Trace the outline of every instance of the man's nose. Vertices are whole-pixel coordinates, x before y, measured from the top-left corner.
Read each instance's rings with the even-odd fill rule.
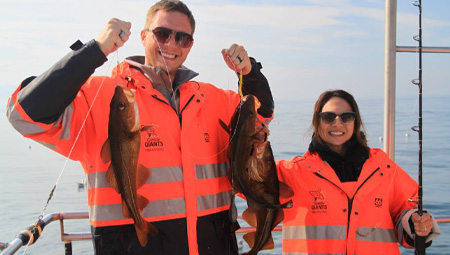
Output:
[[[172,46],[177,46],[176,39],[175,41],[175,36],[172,32],[169,36],[168,40],[167,40],[166,44]]]

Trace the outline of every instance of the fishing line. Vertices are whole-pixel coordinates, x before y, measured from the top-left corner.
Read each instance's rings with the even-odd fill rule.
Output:
[[[222,153],[228,148],[236,134],[236,127],[232,128],[233,132],[230,136],[229,140],[226,145],[215,154],[207,156],[199,156],[191,154],[192,157],[203,159],[213,158]],[[243,95],[242,92],[243,77],[242,73],[240,73],[239,78],[239,93],[241,100],[239,104],[242,102]],[[237,68],[236,66],[229,56],[227,54],[227,58],[231,61],[229,62],[232,63],[235,73],[239,73],[237,72]],[[236,123],[236,125],[239,123],[241,114],[241,111],[239,111]],[[228,102],[230,108],[230,99]],[[228,81],[228,88],[229,86],[229,79]]]
[[[60,181],[69,161],[71,155],[87,120],[96,100],[105,80],[113,62],[114,61],[111,61],[105,74],[94,97],[85,117],[79,131],[71,148],[67,156],[63,166],[57,179],[52,189],[49,194],[48,198],[36,222],[35,227],[31,230],[31,234],[34,234],[37,229],[38,223],[42,220],[48,206],[53,196],[57,186],[59,182]],[[116,50],[115,54],[113,58],[113,59],[117,58],[117,62],[119,61],[118,56],[118,50]],[[28,242],[23,253],[24,254],[25,254],[30,244],[30,242]]]
[[[154,39],[159,49],[162,56],[163,61],[169,78],[170,85],[173,86],[169,71],[167,64],[163,55],[163,51],[158,41],[154,35],[153,34],[153,39]],[[231,142],[231,139],[230,139],[223,149],[219,150],[216,154],[208,156],[198,156],[191,154],[192,157],[200,158],[205,159],[212,158],[222,153],[225,151]],[[172,88],[172,101],[176,103],[173,104],[175,105],[177,114],[181,114],[178,111],[179,106],[178,105],[175,100],[175,90],[174,92]],[[234,67],[235,72],[236,71],[236,67],[232,61],[231,60],[229,56],[227,56],[230,60]],[[239,115],[238,118],[239,120],[240,113],[239,111]],[[242,73],[241,75],[241,79],[242,81]],[[242,83],[240,80],[240,84],[242,84]],[[231,137],[234,137],[234,133],[233,136]]]
[[[154,39],[159,49],[165,66],[169,80],[171,88],[172,88],[172,100],[174,103],[175,110],[178,116],[179,112],[179,107],[177,103],[176,102],[176,96],[175,98],[176,91],[173,90],[173,84],[171,79],[169,70],[167,64],[167,63],[163,54],[163,51],[158,41],[153,33],[152,31],[153,40]]]
[[[192,157],[206,159],[215,157],[220,154],[224,152],[228,147],[231,142],[232,138],[236,135],[236,131],[235,129],[233,134],[229,134],[231,135],[231,137],[226,145],[215,154],[207,156],[199,156],[191,154]],[[163,55],[163,50],[157,39],[156,39],[154,35],[153,34],[153,39],[154,39],[160,51],[169,79],[170,85],[173,86],[169,71],[167,64]],[[242,91],[243,77],[242,73],[240,73],[239,78],[239,93],[242,100],[242,96],[243,98]],[[179,114],[178,109],[178,105],[175,100],[175,91],[172,90],[172,99],[175,103],[176,110],[177,114]],[[233,66],[234,71],[238,74],[236,66],[228,55],[227,54],[228,59],[229,59]],[[240,110],[238,116],[238,122],[240,118]]]

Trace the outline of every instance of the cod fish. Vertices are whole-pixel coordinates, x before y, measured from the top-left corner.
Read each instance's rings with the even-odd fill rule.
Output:
[[[108,138],[103,146],[101,154],[103,162],[112,162],[106,173],[106,179],[109,185],[121,195],[122,203],[122,213],[124,217],[133,219],[138,239],[143,248],[148,242],[148,238],[154,235],[158,232],[156,227],[149,222],[145,221],[141,215],[142,210],[149,202],[145,197],[137,193],[137,189],[144,185],[149,177],[149,170],[138,162],[140,147],[140,132],[151,129],[153,126],[148,126],[140,127],[138,109],[136,104],[134,91],[122,86],[116,86],[114,95],[110,104],[110,112],[108,130]]]
[[[275,162],[270,144],[266,139],[269,132],[266,126],[257,127],[257,110],[260,106],[259,100],[252,95],[247,95],[241,101],[232,117],[228,127],[220,120],[221,125],[230,133],[230,142],[227,154],[230,163],[230,167],[228,175],[235,193],[242,193],[246,198],[248,207],[242,215],[243,219],[250,225],[256,228],[256,232],[248,233],[244,235],[244,239],[251,249],[247,254],[251,255],[256,254],[263,249],[273,249],[274,245],[271,233],[274,227],[280,223],[284,217],[283,208],[288,208],[292,207],[292,200],[280,205],[280,186],[283,191],[282,197],[289,197],[293,195],[292,189],[278,181],[277,172]]]

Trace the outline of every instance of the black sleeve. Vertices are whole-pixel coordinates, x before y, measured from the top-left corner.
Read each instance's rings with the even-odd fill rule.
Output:
[[[243,81],[242,90],[244,95],[251,94],[257,97],[261,104],[261,106],[258,110],[259,114],[264,117],[270,117],[273,115],[274,107],[274,103],[269,84],[265,76],[261,73],[262,65],[253,58],[250,57],[250,59],[252,66],[251,72],[248,74],[243,76]]]
[[[18,98],[19,103],[27,114],[33,121],[48,124],[52,123],[58,119],[65,109],[74,99],[81,87],[94,72],[96,68],[104,64],[108,60],[97,44],[95,40],[92,40],[84,45],[79,40],[71,46],[73,50],[45,72],[37,77],[33,76],[26,79],[22,82]]]

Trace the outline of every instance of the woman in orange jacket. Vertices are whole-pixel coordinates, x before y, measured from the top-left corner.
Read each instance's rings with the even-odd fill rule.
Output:
[[[427,236],[427,246],[431,245],[431,240],[440,234],[438,226],[429,213],[425,213],[421,218],[414,208],[415,204],[407,200],[417,196],[417,183],[381,150],[369,148],[363,130],[363,125],[357,104],[352,95],[342,90],[324,91],[315,104],[312,122],[314,133],[308,151],[301,157],[294,157],[291,161],[280,160],[277,165],[280,180],[294,189],[293,208],[285,210],[285,217],[283,223],[283,254],[400,254],[397,243],[409,248],[414,247],[414,235]]]

